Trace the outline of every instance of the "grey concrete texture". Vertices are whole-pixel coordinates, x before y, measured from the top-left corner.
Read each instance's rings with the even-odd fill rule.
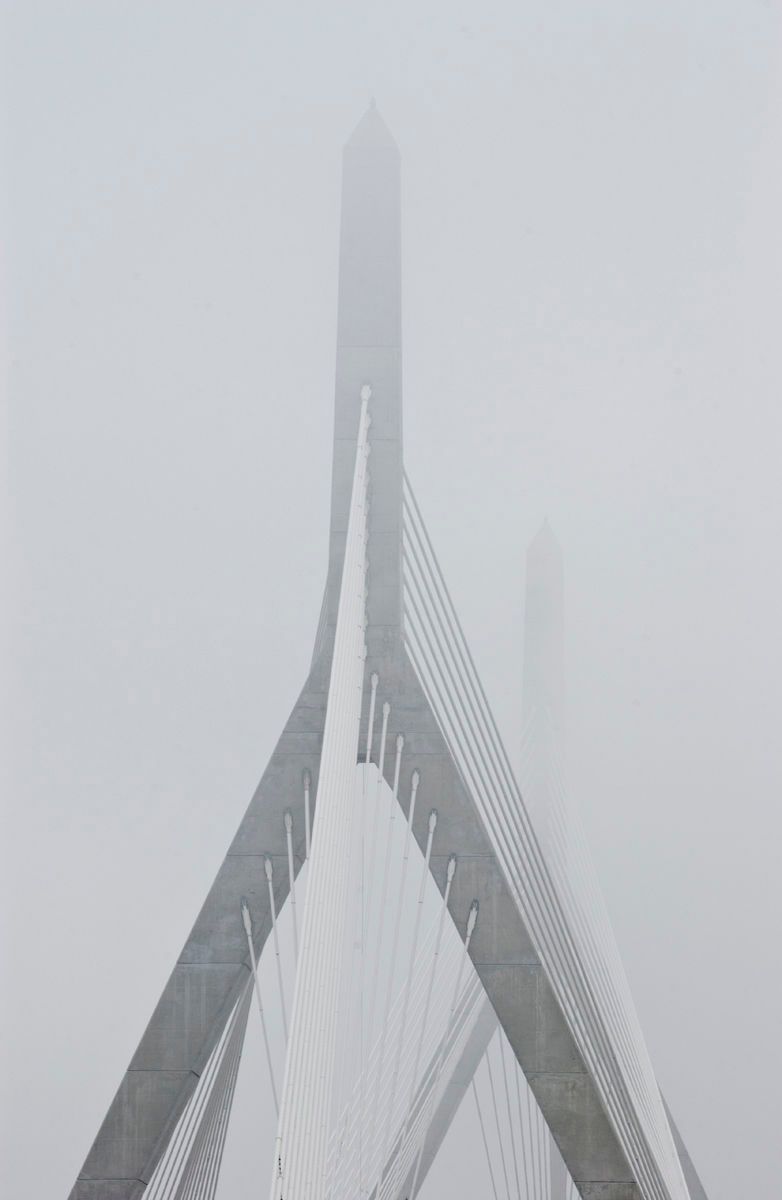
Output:
[[[79,1180],[79,1194],[80,1200],[141,1200],[146,1187],[145,1181],[132,1179],[114,1180],[99,1179],[101,1180]]]
[[[640,1192],[635,1184],[625,1184],[585,1183],[580,1185],[579,1192],[584,1200],[640,1200]]]
[[[72,1191],[70,1200],[92,1200],[96,1188],[122,1187],[127,1179],[148,1182],[229,1016],[251,967],[241,917],[241,901],[246,898],[252,915],[256,956],[260,954],[272,926],[264,861],[268,855],[272,860],[275,903],[279,910],[289,892],[284,813],[291,811],[296,839],[295,873],[302,867],[305,831],[303,772],[311,771],[311,803],[313,817],[326,697],[325,691],[314,686],[303,690],[156,1007]]]
[[[475,898],[479,904],[479,917],[471,942],[471,955],[473,962],[487,968],[500,963],[530,966],[539,966],[539,958],[527,933],[518,923],[500,868],[495,857],[472,857],[464,854],[459,857],[451,889],[454,911],[466,913]],[[442,892],[448,863],[448,855],[437,855],[432,858],[432,872]],[[449,837],[446,830],[441,833],[441,842]]]

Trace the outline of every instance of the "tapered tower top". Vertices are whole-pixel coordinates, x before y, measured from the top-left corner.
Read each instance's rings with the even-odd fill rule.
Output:
[[[538,532],[530,543],[527,552],[528,561],[536,562],[547,561],[551,564],[552,571],[561,575],[563,570],[562,561],[562,551],[559,543],[547,517],[543,522]]]
[[[345,152],[362,151],[390,150],[398,155],[398,147],[386,124],[381,116],[373,98],[368,108],[348,139],[345,145]]]
[[[362,391],[370,388],[371,500],[369,522],[368,615],[377,637],[396,637],[401,624],[402,423],[401,318],[401,167],[399,149],[373,102],[346,141],[343,154],[335,397],[334,449],[331,506],[331,543],[325,627],[334,632],[338,604]]]

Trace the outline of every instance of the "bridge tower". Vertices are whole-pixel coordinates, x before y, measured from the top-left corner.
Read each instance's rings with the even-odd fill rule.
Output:
[[[344,148],[332,478],[327,579],[308,677],[72,1189],[71,1200],[141,1200],[181,1128],[202,1079],[237,1059],[242,1015],[246,1016],[254,967],[304,862],[311,837],[314,861],[319,828],[338,830],[338,772],[356,764],[359,728],[371,730],[367,756],[399,797],[419,796],[410,827],[485,992],[484,1013],[500,1026],[542,1113],[578,1194],[590,1200],[689,1200],[680,1160],[628,993],[610,952],[593,935],[589,910],[579,909],[551,867],[501,742],[403,464],[402,413],[400,155],[375,105],[365,114]],[[290,1077],[307,1079],[303,1001],[296,999],[289,1048],[286,1124],[275,1160],[281,1164],[299,1121],[324,1122],[323,1104],[290,1115]],[[395,1200],[415,1192],[426,1170],[425,1143],[438,1144],[449,1121],[443,1105],[425,1124],[416,1168],[402,1177]],[[528,688],[544,690],[555,716],[561,698],[559,672],[529,647]],[[354,722],[351,713],[351,633],[360,627],[363,642]],[[305,918],[298,970],[318,978]],[[380,763],[381,721],[388,719],[388,746],[403,738],[404,753]],[[559,617],[543,606],[539,620],[553,622],[547,651],[554,652]],[[308,1200],[326,1200],[320,1175],[306,1184]],[[473,1060],[463,1074],[451,1095],[464,1094]],[[284,1200],[305,1200],[295,1183]],[[433,809],[437,814],[437,839],[431,843]]]

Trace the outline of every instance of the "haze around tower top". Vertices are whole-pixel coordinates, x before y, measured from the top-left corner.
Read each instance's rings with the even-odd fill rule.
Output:
[[[66,1194],[307,670],[326,566],[342,148],[372,99],[401,154],[405,459],[506,743],[512,751],[524,716],[521,680],[526,550],[547,516],[563,552],[568,780],[584,812],[607,901],[659,1078],[712,1200],[773,1195],[782,1164],[777,1126],[782,978],[778,935],[782,680],[779,456],[782,445],[778,319],[782,298],[781,9],[761,0],[669,0],[397,5],[132,4],[9,0],[3,7],[3,236],[9,495],[7,518],[9,748],[4,769],[1,1192],[24,1200]],[[468,1189],[474,1147],[435,1166],[422,1199]],[[252,1185],[251,1154],[226,1162],[226,1196]],[[243,1135],[251,1148],[255,1112],[248,1102]]]

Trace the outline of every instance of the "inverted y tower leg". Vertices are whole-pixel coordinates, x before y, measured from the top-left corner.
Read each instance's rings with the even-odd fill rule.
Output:
[[[305,857],[305,787],[313,805],[317,786],[363,382],[372,383],[372,474],[380,500],[372,506],[373,538],[383,546],[371,586],[370,619],[379,631],[384,619],[399,628],[399,562],[401,539],[401,440],[399,163],[397,148],[375,110],[368,112],[344,151],[333,478],[327,584],[310,674],[136,1050],[70,1194],[71,1200],[140,1200],[252,968],[241,911],[246,899],[258,957],[272,927],[265,859],[273,864],[273,893],[278,911],[288,894],[290,877],[285,812],[291,813],[293,873],[296,877]]]

